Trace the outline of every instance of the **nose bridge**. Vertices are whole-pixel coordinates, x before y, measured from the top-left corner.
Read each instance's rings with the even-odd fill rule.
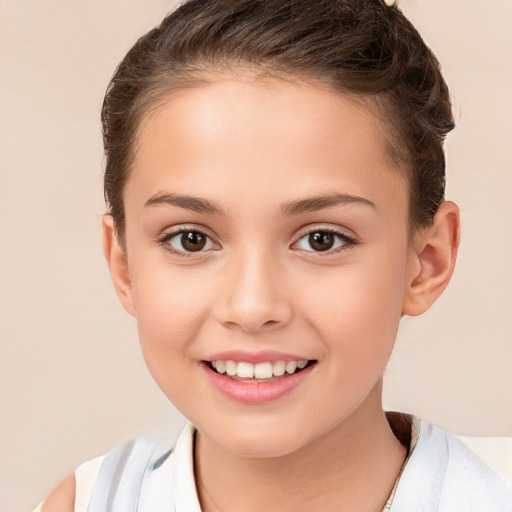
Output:
[[[249,246],[233,255],[229,262],[223,304],[221,308],[221,322],[231,326],[237,326],[246,331],[256,331],[262,328],[274,327],[285,324],[291,319],[291,305],[288,299],[286,287],[282,286],[284,278],[284,269],[280,263],[280,259],[269,250]]]

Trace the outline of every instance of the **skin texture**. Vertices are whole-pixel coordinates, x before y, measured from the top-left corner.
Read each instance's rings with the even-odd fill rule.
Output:
[[[125,309],[137,319],[142,350],[149,369],[164,393],[197,427],[196,468],[200,498],[204,511],[333,510],[379,511],[384,504],[404,460],[405,451],[390,431],[381,406],[382,375],[392,350],[401,316],[422,314],[447,285],[453,269],[459,237],[458,208],[448,201],[440,207],[433,226],[408,238],[407,185],[389,157],[384,126],[362,103],[310,85],[273,80],[256,81],[240,74],[176,93],[143,120],[138,136],[133,169],[125,191],[126,230],[124,251],[118,241],[109,215],[103,221],[104,250],[116,290]],[[234,348],[253,354],[263,350],[275,350],[317,362],[303,383],[278,400],[262,404],[242,404],[224,396],[206,380],[203,363],[215,353]],[[187,230],[201,232],[209,238],[202,252],[186,252],[175,233]],[[360,199],[313,209],[296,208],[305,199],[339,194]],[[312,249],[309,233],[335,231],[335,248],[321,252]],[[198,212],[197,203],[172,204],[161,199],[170,195],[207,200],[210,207]]]
[[[46,499],[42,507],[41,512],[73,512],[74,507],[73,507],[75,496],[75,480],[74,475],[70,475],[58,485]]]
[[[114,238],[111,219],[105,217],[105,249],[119,297],[126,310],[137,317],[142,350],[149,368],[164,393],[200,430],[196,459],[201,499],[206,510],[306,510],[324,500],[324,508],[374,510],[383,505],[405,456],[388,427],[381,406],[381,378],[392,349],[401,315],[423,313],[445,287],[452,272],[458,240],[458,211],[454,204],[444,203],[433,226],[410,241],[407,228],[407,186],[387,154],[384,127],[366,107],[340,95],[307,85],[278,81],[256,82],[240,75],[176,94],[142,123],[132,173],[125,192],[127,259]],[[255,406],[231,401],[209,384],[200,365],[214,353],[235,348],[252,353],[271,348],[318,362],[304,383],[277,401]],[[285,204],[333,194],[348,194],[372,203],[353,202],[299,213],[285,213]],[[308,232],[331,229],[358,241],[316,254],[307,243]],[[199,230],[212,240],[202,252],[185,253],[176,236],[172,246],[162,238],[180,230]],[[203,198],[214,204],[215,211],[199,212],[155,200],[166,194]]]

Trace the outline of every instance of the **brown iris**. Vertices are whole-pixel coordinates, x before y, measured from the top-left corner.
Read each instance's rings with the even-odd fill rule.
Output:
[[[333,233],[322,231],[318,231],[310,234],[308,240],[311,247],[316,251],[324,251],[328,250],[332,248],[335,242],[335,237]]]
[[[206,246],[207,237],[201,233],[196,231],[190,231],[186,232],[183,232],[181,236],[181,243],[183,247],[186,251],[195,252],[202,250]]]

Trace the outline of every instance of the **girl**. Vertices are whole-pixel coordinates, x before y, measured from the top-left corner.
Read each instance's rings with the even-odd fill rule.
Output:
[[[401,316],[425,313],[446,287],[453,271],[459,239],[458,206],[444,199],[444,138],[453,126],[448,90],[435,58],[400,10],[379,0],[188,0],[134,45],[117,69],[106,94],[102,115],[106,158],[105,189],[108,211],[103,220],[104,251],[122,307],[137,318],[142,351],[156,383],[191,422],[174,448],[161,441],[136,440],[82,466],[44,502],[42,511],[145,512],[286,511],[512,511],[512,490],[456,439],[426,422],[406,414],[384,413],[381,402],[382,375],[392,350]]]

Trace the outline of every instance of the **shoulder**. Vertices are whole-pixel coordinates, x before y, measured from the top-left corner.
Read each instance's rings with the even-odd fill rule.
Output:
[[[60,483],[34,512],[83,512],[90,509],[97,510],[134,510],[138,506],[137,510],[166,510],[173,501],[173,444],[170,440],[141,438],[125,442],[106,454],[81,464],[74,473]]]
[[[444,436],[448,451],[448,460],[441,497],[442,510],[458,510],[454,507],[459,503],[465,503],[477,510],[479,504],[481,509],[491,512],[498,511],[512,510],[512,487],[461,441],[454,436],[439,429]]]
[[[173,496],[173,442],[167,439],[157,439],[139,438],[125,442],[103,456],[91,460],[79,466],[75,472],[76,484],[75,511],[93,510],[159,510],[166,510],[172,502]]]
[[[399,512],[405,511],[468,512],[505,512],[512,511],[512,488],[461,441],[452,435],[426,421],[414,419],[419,430],[416,443],[411,453],[407,464],[401,476],[392,510]]]
[[[75,499],[75,478],[74,474],[71,474],[54,489],[43,503],[41,509],[40,507],[41,512],[73,512]]]
[[[193,455],[196,429],[192,424],[188,424],[177,440],[163,438],[140,438],[128,441],[104,455],[91,460],[79,466],[71,476],[59,485],[35,512],[84,512],[88,510],[138,510],[142,511],[173,510],[175,506],[183,510],[200,510],[195,483]]]

